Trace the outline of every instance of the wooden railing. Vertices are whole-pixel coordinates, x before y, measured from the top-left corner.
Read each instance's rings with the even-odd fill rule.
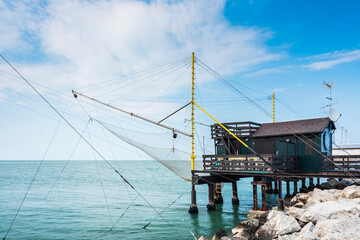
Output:
[[[271,172],[273,171],[271,167],[258,157],[254,155],[203,155],[203,164],[204,170],[210,170],[233,171],[252,171]],[[278,170],[288,172],[296,172],[298,168],[299,162],[299,158],[296,156],[286,156],[272,155],[268,155],[263,158],[268,161]]]
[[[360,155],[341,155],[337,156],[323,156],[322,159],[322,171],[360,171]]]
[[[281,171],[282,172],[294,173],[299,172],[299,164],[300,166],[299,159],[300,159],[299,156],[278,155],[271,155],[273,156],[269,157],[269,161],[273,166],[275,168]]]

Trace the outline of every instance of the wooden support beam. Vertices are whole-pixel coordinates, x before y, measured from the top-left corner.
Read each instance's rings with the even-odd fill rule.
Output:
[[[307,193],[308,191],[306,187],[305,180],[306,182],[306,178],[302,178],[301,180],[301,184],[300,193]]]
[[[261,185],[261,189],[262,201],[262,205],[261,210],[264,211],[268,211],[267,207],[266,206],[266,196],[265,185]]]
[[[292,183],[294,183],[294,191],[292,197],[296,196],[297,192],[298,194],[298,189],[297,180],[296,180]]]
[[[239,201],[237,189],[237,182],[232,182],[232,189],[233,193],[232,202],[233,205],[239,205]]]
[[[285,198],[289,200],[290,198],[291,200],[290,187],[290,181],[288,180],[286,180],[286,193]]]
[[[209,202],[207,206],[207,210],[209,211],[213,211],[217,209],[216,208],[214,201],[214,184],[208,184],[208,190]]]
[[[280,211],[284,211],[284,203],[282,197],[282,181],[281,177],[279,183],[278,181],[279,185],[279,189],[278,200],[278,210]]]
[[[191,197],[191,204],[190,208],[188,212],[192,214],[197,213],[198,213],[198,209],[196,203],[196,196],[195,185],[193,182],[192,186]]]
[[[279,192],[278,186],[278,182],[276,181],[274,181],[274,188],[273,192],[274,194],[278,194]]]
[[[252,210],[259,210],[258,204],[257,191],[257,185],[254,184],[253,187],[253,206]]]

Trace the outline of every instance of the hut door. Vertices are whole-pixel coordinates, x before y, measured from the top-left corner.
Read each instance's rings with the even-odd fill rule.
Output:
[[[278,140],[276,146],[276,154],[279,155],[283,155],[294,156],[295,154],[295,143],[294,143],[289,140],[284,140],[280,139],[282,140]]]

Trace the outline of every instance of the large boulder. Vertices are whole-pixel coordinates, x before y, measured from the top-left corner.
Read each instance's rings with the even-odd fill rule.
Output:
[[[351,218],[360,216],[360,205],[353,201],[346,199],[340,199],[335,201],[322,202],[306,208],[304,212],[299,219],[300,222],[305,223],[311,221],[314,223],[324,220],[329,219],[346,218],[351,217]]]
[[[234,237],[242,238],[251,240],[255,238],[254,236],[256,232],[260,225],[259,220],[257,219],[250,219],[252,220],[248,220],[240,222],[236,227],[232,229],[232,233]]]
[[[221,240],[221,238],[227,236],[227,232],[225,230],[221,229],[219,229],[215,234],[212,239],[213,240]]]
[[[348,187],[344,188],[340,194],[340,197],[348,199],[360,198],[360,187],[358,186],[353,185]]]
[[[320,239],[345,240],[349,240],[360,239],[360,233],[359,229],[360,223],[360,218],[352,219],[353,218],[348,218],[346,219],[331,219],[320,221],[317,223],[313,231]]]
[[[299,208],[294,206],[289,208],[288,209],[287,215],[288,214],[290,216],[294,217],[295,219],[299,219],[301,216],[305,211],[305,209],[301,208]]]
[[[267,222],[257,230],[256,235],[257,238],[266,240],[269,239],[273,239],[283,235],[290,234],[299,231],[301,228],[299,224],[294,217],[290,216],[288,216],[285,212],[281,211],[271,211],[268,216],[267,218]]]
[[[306,203],[309,207],[309,205],[313,205],[317,203],[329,201],[336,201],[341,192],[341,190],[332,189],[330,190],[322,190],[315,188],[311,195],[307,199]]]

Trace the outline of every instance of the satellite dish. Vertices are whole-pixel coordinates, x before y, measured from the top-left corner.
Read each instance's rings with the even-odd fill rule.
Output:
[[[341,116],[341,114],[337,113],[336,110],[332,109],[330,109],[328,114],[331,121],[336,122]]]

